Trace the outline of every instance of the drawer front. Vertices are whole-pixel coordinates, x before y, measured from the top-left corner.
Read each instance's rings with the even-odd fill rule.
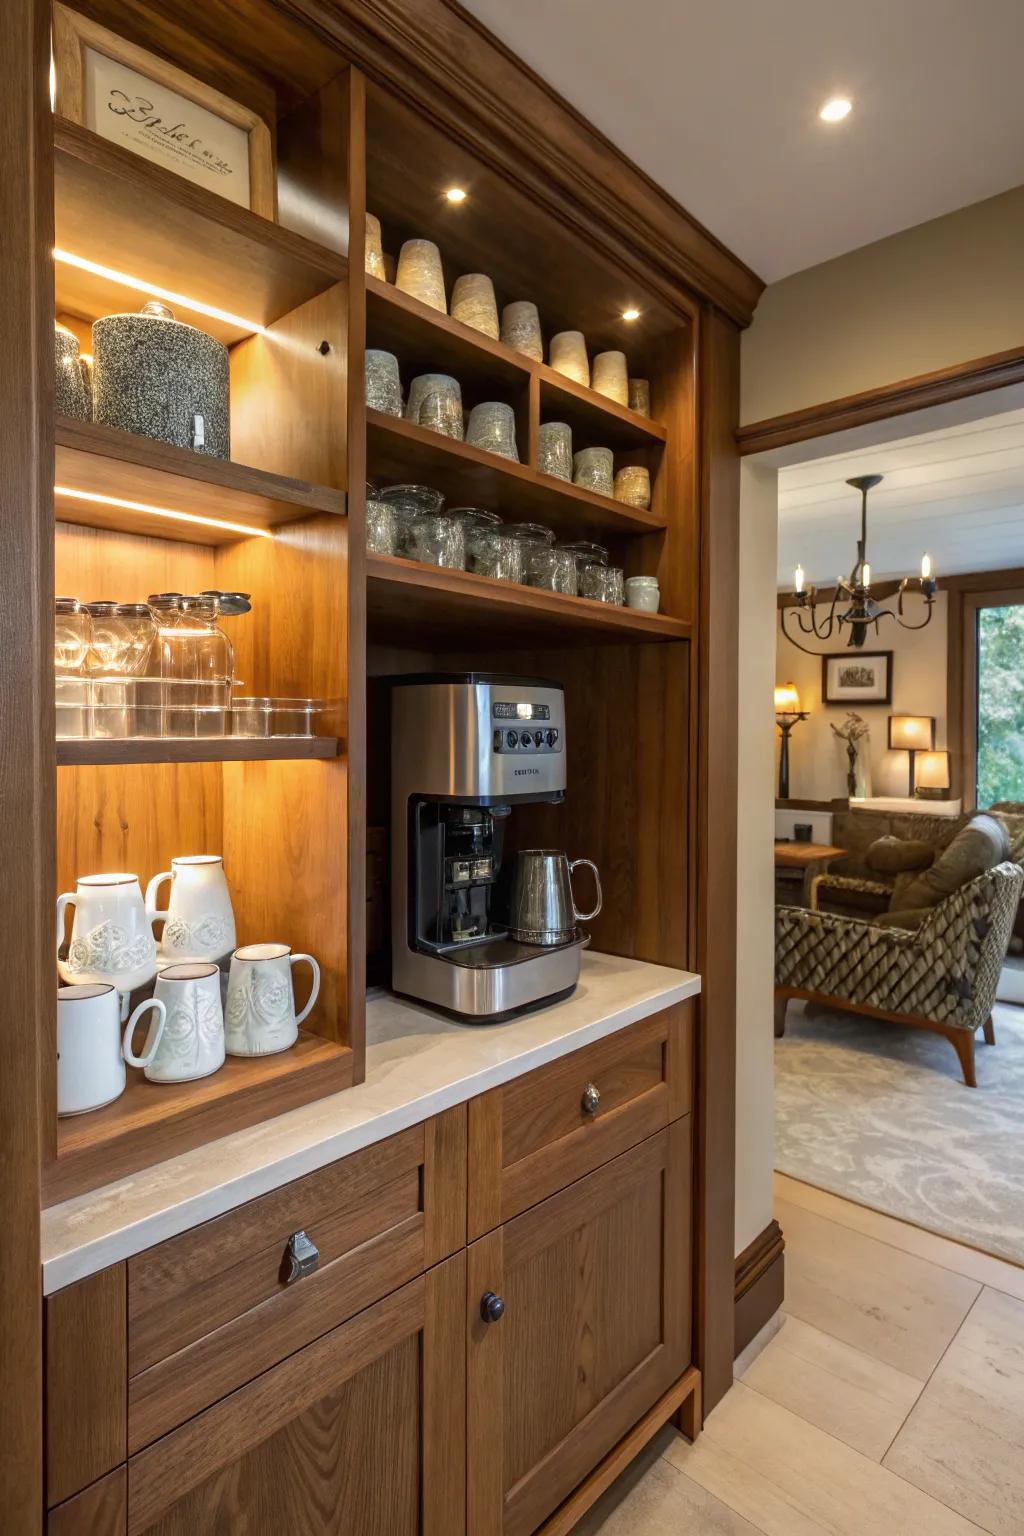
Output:
[[[505,1222],[690,1112],[692,1097],[692,1002],[686,1001],[472,1100],[469,1106],[469,1240]]]
[[[464,1244],[465,1108],[461,1106],[142,1253],[128,1262],[128,1451],[135,1452],[424,1271]],[[305,1274],[293,1275],[288,1242],[303,1232],[317,1250],[317,1264]]]

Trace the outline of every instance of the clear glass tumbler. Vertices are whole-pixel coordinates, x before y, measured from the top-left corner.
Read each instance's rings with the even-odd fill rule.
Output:
[[[391,508],[394,524],[394,550],[390,552],[405,558],[414,558],[412,526],[417,518],[428,515],[439,516],[443,511],[445,499],[442,493],[426,486],[410,484],[401,484],[378,491],[377,500]]]

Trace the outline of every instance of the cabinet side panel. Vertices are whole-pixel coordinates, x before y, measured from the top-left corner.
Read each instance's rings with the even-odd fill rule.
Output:
[[[112,1266],[49,1297],[46,1307],[47,1503],[52,1506],[72,1496],[125,1460],[126,1449],[127,1338],[125,1265]]]

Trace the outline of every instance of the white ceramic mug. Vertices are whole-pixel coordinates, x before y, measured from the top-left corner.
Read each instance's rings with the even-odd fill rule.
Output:
[[[298,1035],[298,1027],[308,1016],[316,1002],[320,986],[320,970],[317,962],[310,954],[293,954],[287,944],[261,943],[238,948],[232,956],[225,1014],[226,1049],[230,1055],[248,1057],[280,1052],[294,1045]],[[291,969],[299,962],[306,962],[313,971],[312,989],[305,1007],[296,1016]]]
[[[172,858],[171,869],[153,877],[146,889],[145,906],[149,921],[163,920],[165,925],[158,950],[162,964],[217,960],[233,951],[236,944],[235,921],[222,858],[213,854]],[[171,884],[166,910],[158,910],[157,899],[160,886],[169,879]]]
[[[84,983],[109,983],[125,993],[151,982],[157,970],[156,942],[146,912],[137,875],[129,873],[105,873],[78,878],[75,893],[61,893],[56,903],[56,937],[59,977],[69,985]],[[75,908],[72,932],[66,960],[59,956],[64,941],[65,911],[68,906]]]
[[[165,1026],[166,1008],[156,997],[143,1001],[134,1011],[122,1035],[121,1001],[116,988],[108,983],[90,983],[59,988],[57,1012],[57,1111],[59,1116],[77,1115],[117,1100],[126,1088],[125,1061],[145,1069],[156,1055]],[[155,1011],[142,1055],[132,1053],[131,1037],[140,1019],[149,1009]]]
[[[165,1004],[167,1012],[166,1025],[154,1058],[145,1069],[146,1078],[155,1083],[185,1082],[210,1075],[222,1066],[225,1058],[225,1043],[219,967],[207,961],[172,965],[158,971],[154,995]]]

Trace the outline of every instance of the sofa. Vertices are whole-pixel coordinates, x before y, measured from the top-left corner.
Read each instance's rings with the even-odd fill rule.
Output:
[[[775,1036],[784,1034],[786,1007],[793,997],[938,1033],[948,1039],[956,1050],[967,1086],[975,1087],[975,1036],[981,1028],[989,1045],[996,1041],[990,1013],[1024,888],[1024,871],[1011,856],[1012,839],[1004,819],[983,815],[968,819],[939,851],[918,852],[916,866],[888,870],[871,893],[845,888],[842,894],[885,899],[885,909],[858,915],[782,906],[776,912]],[[889,836],[886,849],[891,865],[900,863],[900,840]]]

